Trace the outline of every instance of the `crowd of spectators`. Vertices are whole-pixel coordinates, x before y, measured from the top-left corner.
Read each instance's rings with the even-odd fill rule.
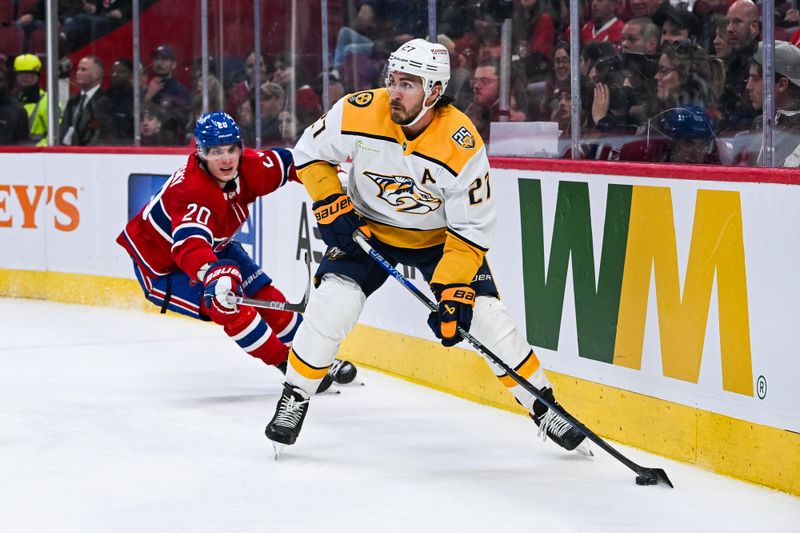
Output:
[[[762,162],[761,137],[763,45],[760,6],[751,0],[584,0],[582,4],[579,63],[581,158],[754,165]],[[557,122],[560,142],[556,157],[571,157],[573,121],[570,67],[568,0],[439,0],[437,39],[451,54],[451,80],[446,93],[475,123],[481,135],[490,143],[492,122]],[[330,72],[307,72],[306,64],[290,54],[250,55],[239,60],[237,73],[220,77],[212,59],[208,80],[209,108],[224,109],[241,123],[247,145],[256,144],[256,114],[260,115],[260,140],[263,145],[292,146],[303,129],[346,93],[381,86],[384,67],[390,53],[403,41],[428,34],[428,0],[351,0],[351,16],[336,33]],[[202,76],[199,62],[180,66],[169,43],[153,48],[141,80],[134,80],[132,60],[122,57],[111,65],[106,89],[101,86],[106,66],[95,56],[81,58],[72,75],[77,90],[61,112],[59,141],[68,145],[133,143],[133,83],[141,84],[141,141],[143,145],[184,145],[194,119],[202,109]],[[800,164],[800,39],[800,13],[784,0],[776,0],[774,163],[793,167]],[[0,143],[46,143],[46,95],[38,83],[41,63],[34,54],[19,55],[0,81]],[[130,15],[130,0],[59,2],[67,49],[78,47],[125,22]],[[501,26],[509,18],[511,22],[509,109],[501,109]],[[35,9],[19,17],[18,25],[28,31],[41,20]],[[177,68],[192,69],[192,87],[184,87],[174,76]],[[330,100],[323,105],[322,85],[327,77]],[[257,71],[260,90],[255,89]]]

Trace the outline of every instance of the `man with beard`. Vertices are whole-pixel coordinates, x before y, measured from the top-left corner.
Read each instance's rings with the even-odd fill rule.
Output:
[[[134,123],[133,118],[133,62],[128,59],[119,59],[112,64],[110,76],[110,86],[98,103],[98,117],[100,121],[100,133],[97,144],[122,145],[131,144],[133,140]]]
[[[718,126],[719,133],[730,133],[745,130],[749,127],[756,113],[751,103],[746,90],[749,63],[756,50],[760,36],[759,12],[757,6],[750,0],[736,0],[729,8],[727,14],[728,23],[727,28],[728,43],[731,50],[731,56],[728,62],[723,93],[720,99],[720,110],[723,117]]]
[[[546,397],[555,402],[552,387],[534,351],[501,302],[485,256],[490,244],[496,213],[485,146],[471,121],[444,97],[450,77],[449,51],[442,45],[414,38],[392,53],[386,67],[385,88],[362,91],[339,100],[330,111],[307,128],[295,148],[296,173],[311,197],[319,232],[328,249],[315,276],[317,288],[313,291],[290,352],[284,390],[265,434],[277,447],[294,444],[301,430],[311,397],[333,362],[340,344],[356,324],[366,299],[385,282],[389,274],[369,257],[351,237],[357,228],[369,236],[372,245],[392,264],[402,263],[419,269],[438,301],[438,310],[428,316],[428,324],[444,346],[453,346],[463,340],[457,328],[468,330]],[[579,446],[585,437],[498,367],[493,368],[498,378],[528,411],[541,433],[569,451]],[[352,166],[345,195],[336,167],[350,158]]]
[[[164,126],[178,138],[184,138],[184,128],[189,118],[191,101],[191,92],[173,77],[177,66],[175,51],[169,45],[160,45],[151,53],[153,77],[148,84],[144,96],[145,103],[151,102],[160,106],[165,112],[167,120]]]

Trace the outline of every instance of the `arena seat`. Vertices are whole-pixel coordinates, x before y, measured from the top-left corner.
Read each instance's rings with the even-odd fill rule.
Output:
[[[0,52],[10,57],[16,56],[22,53],[24,32],[16,26],[5,26],[0,28]]]

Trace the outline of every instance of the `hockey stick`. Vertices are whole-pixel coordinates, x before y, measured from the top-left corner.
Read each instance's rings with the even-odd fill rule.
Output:
[[[310,253],[306,252],[305,257],[305,261],[307,270],[308,282],[304,296],[300,302],[296,303],[281,301],[252,299],[252,298],[237,296],[232,293],[228,293],[227,298],[227,302],[232,305],[244,305],[252,307],[271,309],[280,311],[297,312],[304,312],[309,298],[312,282]]]
[[[664,469],[643,467],[629,459],[584,425],[559,405],[551,402],[543,397],[542,393],[510,367],[506,363],[463,328],[458,327],[457,331],[466,340],[481,354],[500,368],[517,383],[543,403],[571,424],[581,433],[637,474],[636,483],[640,485],[654,485],[660,483],[674,488]],[[353,234],[353,239],[367,254],[407,289],[432,312],[438,312],[438,306],[396,269],[378,252],[370,245],[362,230],[356,230]]]

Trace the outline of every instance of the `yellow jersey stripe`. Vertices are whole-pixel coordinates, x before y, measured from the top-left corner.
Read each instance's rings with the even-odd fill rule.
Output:
[[[368,228],[377,239],[386,244],[399,248],[408,248],[415,249],[426,248],[443,244],[446,239],[446,233],[444,228],[440,228],[428,230],[415,230],[395,227],[368,220],[367,223]]]
[[[540,362],[532,349],[528,356],[514,369],[521,377],[527,380],[539,369]],[[506,374],[501,375],[503,376],[498,376],[498,378],[502,384],[508,388],[511,388],[519,384]]]
[[[307,379],[312,380],[322,379],[327,374],[329,367],[318,368],[311,365],[302,360],[293,349],[290,349],[288,361],[292,368],[302,376]]]
[[[431,282],[445,285],[457,283],[469,285],[483,262],[486,251],[473,245],[462,238],[457,238],[454,233],[447,231],[443,255],[434,272]]]

